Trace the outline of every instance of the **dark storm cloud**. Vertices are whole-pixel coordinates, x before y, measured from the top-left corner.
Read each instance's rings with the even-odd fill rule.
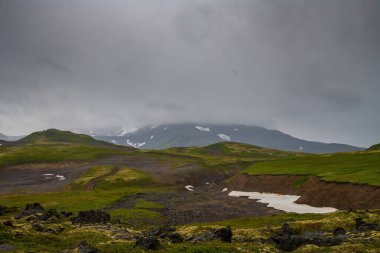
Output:
[[[380,22],[380,1],[374,0],[359,1],[355,0],[205,0],[201,1],[155,0],[104,1],[98,0],[67,1],[51,0],[0,0],[0,132],[8,134],[22,134],[48,127],[65,128],[105,127],[118,125],[135,125],[197,121],[202,122],[255,124],[278,129],[299,137],[317,140],[367,145],[380,141],[380,119],[376,109],[380,107],[380,32],[378,26]]]

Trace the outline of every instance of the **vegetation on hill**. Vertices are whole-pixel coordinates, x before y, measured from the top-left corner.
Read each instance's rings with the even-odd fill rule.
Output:
[[[87,135],[81,134],[76,134],[69,131],[63,131],[55,129],[49,129],[47,130],[33,133],[17,141],[17,143],[26,144],[35,144],[58,143],[84,144],[91,145],[100,145],[98,144],[110,145],[108,142],[98,141]]]
[[[133,150],[133,148],[116,146],[112,144],[95,140],[89,136],[76,134],[69,132],[51,129],[44,131],[34,133],[16,142],[8,142],[7,145],[0,146],[0,167],[12,165],[31,163],[42,162],[78,161],[87,161],[106,156],[126,154],[127,151]]]
[[[380,143],[378,144],[376,144],[367,149],[369,151],[373,151],[380,150]]]
[[[232,142],[222,142],[213,144],[203,147],[175,148],[171,148],[167,149],[167,152],[182,154],[191,155],[196,155],[203,156],[201,155],[219,156],[240,157],[245,158],[249,158],[264,159],[273,158],[292,157],[298,155],[302,155],[302,153],[298,153],[265,148],[247,144]]]
[[[266,160],[271,160],[282,159],[292,157],[303,156],[307,156],[311,154],[283,151],[260,147],[248,144],[239,143],[231,142],[219,142],[221,143],[212,144],[208,146],[202,147],[187,147],[171,148],[161,151],[156,151],[154,152],[167,153],[188,156],[195,157],[201,159],[205,163],[209,165],[219,165],[231,163],[244,162],[252,162]]]
[[[229,142],[213,144],[205,147],[173,148],[160,151],[141,151],[97,141],[88,136],[75,134],[52,129],[32,134],[19,141],[0,146],[0,167],[16,164],[38,162],[55,162],[79,160],[94,160],[93,164],[77,178],[67,184],[61,191],[33,194],[14,193],[0,196],[0,206],[15,207],[20,211],[29,203],[39,202],[47,209],[55,209],[59,212],[73,212],[75,216],[80,211],[98,209],[108,212],[111,216],[109,224],[76,225],[70,223],[70,218],[62,216],[55,219],[38,220],[38,227],[31,217],[18,219],[12,214],[0,214],[0,245],[11,245],[19,252],[33,251],[38,252],[56,252],[74,249],[79,241],[85,240],[103,252],[145,252],[135,246],[136,242],[135,238],[151,228],[165,225],[172,217],[165,213],[169,208],[162,199],[168,200],[169,193],[179,194],[181,200],[187,192],[181,184],[181,179],[196,176],[197,172],[213,171],[214,166],[224,168],[243,163],[250,167],[242,172],[252,174],[277,174],[318,175],[322,180],[375,185],[380,186],[380,157],[378,151],[373,151],[319,155],[281,151],[244,144]],[[278,248],[270,239],[271,235],[280,228],[284,221],[290,223],[292,228],[301,234],[326,234],[331,238],[336,227],[348,231],[348,239],[341,244],[333,246],[302,245],[294,252],[375,252],[380,247],[378,230],[361,233],[355,227],[355,218],[364,217],[367,222],[378,222],[380,215],[379,211],[344,211],[328,214],[283,214],[261,217],[250,217],[192,224],[178,225],[175,232],[186,240],[178,243],[171,243],[160,237],[161,245],[156,252],[208,252],[212,253],[235,252],[278,252]],[[213,240],[192,242],[192,240],[212,229],[228,226],[232,227],[233,235],[232,244]],[[104,156],[125,154],[132,161],[128,168],[122,162],[102,165],[94,159]],[[159,181],[164,177],[170,176],[180,184],[178,188]],[[236,166],[237,170],[225,175],[230,177],[247,167]],[[196,212],[202,207],[200,199],[195,199]],[[293,184],[298,188],[308,176]],[[199,174],[195,179],[207,177],[207,174]],[[202,191],[195,191],[194,196],[202,196]],[[151,199],[139,198],[151,193]],[[167,169],[179,174],[165,174]],[[209,179],[215,179],[218,175],[213,173]],[[136,164],[144,164],[139,170]],[[142,170],[151,166],[152,170]],[[154,177],[161,173],[161,177]],[[207,202],[207,209],[211,202]]]
[[[243,172],[246,173],[256,175],[262,174],[277,175],[291,174],[292,175],[315,175],[321,178],[322,180],[338,182],[349,182],[359,184],[364,184],[380,186],[380,156],[378,152],[355,152],[351,153],[340,153],[325,155],[316,155],[304,157],[297,157],[272,161],[260,162],[252,165]]]

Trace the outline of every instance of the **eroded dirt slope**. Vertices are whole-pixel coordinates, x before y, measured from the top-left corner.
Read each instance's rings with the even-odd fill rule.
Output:
[[[310,176],[306,179],[304,176],[284,175],[251,175],[241,174],[228,182],[228,186],[231,190],[269,192],[283,194],[290,194],[302,196],[297,201],[297,203],[321,207],[325,206],[334,207],[340,209],[380,209],[380,187],[362,185],[358,185],[350,183],[338,183],[322,181],[317,176]]]

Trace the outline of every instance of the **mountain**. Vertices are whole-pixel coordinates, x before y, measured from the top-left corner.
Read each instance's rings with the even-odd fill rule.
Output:
[[[81,134],[77,134],[67,131],[62,131],[54,129],[47,130],[33,133],[17,141],[0,141],[1,147],[7,147],[2,153],[0,161],[0,167],[1,167],[26,163],[47,162],[74,161],[90,161],[101,157],[105,157],[113,155],[118,155],[132,152],[136,149],[130,147],[115,145],[108,142],[96,140],[89,136]]]
[[[367,149],[369,151],[380,150],[380,143],[378,144],[376,144]]]
[[[6,140],[8,140],[8,136],[4,135],[5,134],[0,133],[0,140],[8,141]]]
[[[63,142],[70,143],[91,144],[98,143],[100,142],[96,140],[89,136],[82,134],[76,134],[69,131],[63,131],[55,129],[50,129],[42,131],[38,132],[35,132],[19,140],[16,142],[25,144],[26,143],[31,144],[51,142]]]
[[[116,145],[112,143],[100,140],[97,140],[90,136],[83,134],[77,134],[69,131],[65,131],[54,129],[49,129],[43,131],[35,132],[31,134],[16,141],[8,142],[9,144],[14,145],[35,144],[33,145],[44,144],[53,144],[56,146],[68,147],[69,145],[94,147],[99,148],[113,149],[134,150],[130,147],[124,147]]]
[[[224,141],[229,141],[249,144],[269,148],[288,151],[292,151],[312,153],[326,153],[345,152],[363,150],[362,148],[344,144],[315,142],[316,141],[308,141],[293,137],[280,131],[267,129],[262,127],[233,124],[228,125],[210,124],[197,124],[186,123],[182,124],[151,125],[140,128],[129,128],[125,127],[118,129],[97,131],[90,131],[92,136],[96,139],[111,142],[117,144],[131,146],[144,149],[163,149],[175,147],[205,146]]]

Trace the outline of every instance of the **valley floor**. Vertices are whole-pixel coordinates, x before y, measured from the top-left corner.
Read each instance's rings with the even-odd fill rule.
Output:
[[[299,174],[300,169],[281,175],[278,168],[272,169],[270,175],[263,175],[264,163],[276,163],[266,160],[281,160],[281,164],[292,164],[299,159],[305,162],[318,160],[315,155],[293,153],[273,150],[236,143],[212,145],[204,148],[178,148],[162,151],[140,151],[97,142],[82,136],[80,144],[56,142],[46,143],[45,136],[42,143],[36,136],[39,141],[37,150],[33,150],[33,144],[9,144],[0,155],[0,217],[0,252],[142,252],[153,250],[160,252],[281,252],[285,251],[304,252],[380,252],[380,219],[379,204],[380,192],[377,180],[367,176],[357,179],[366,182],[375,182],[374,185],[357,184],[350,182],[356,177],[350,176],[348,182],[323,181],[317,175]],[[323,214],[306,214],[286,213],[251,199],[227,196],[233,190],[299,195],[297,203],[320,207],[335,207],[341,211]],[[72,153],[81,159],[63,159],[59,153]],[[371,153],[363,162],[376,160],[376,153]],[[366,164],[371,175],[378,173],[377,169]],[[339,176],[339,169],[330,171],[335,179]],[[71,140],[76,136],[66,132],[64,137]],[[92,155],[80,153],[84,150],[92,150]],[[361,155],[354,153],[357,165]],[[32,149],[31,161],[25,158]],[[361,174],[354,168],[350,168],[353,174]]]

